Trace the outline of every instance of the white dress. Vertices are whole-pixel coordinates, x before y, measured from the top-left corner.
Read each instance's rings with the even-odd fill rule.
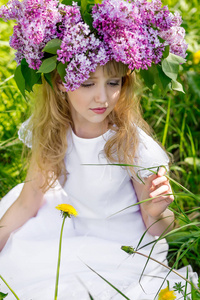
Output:
[[[106,141],[113,132],[109,131],[102,136],[91,139],[83,139],[78,137],[72,132],[68,132],[68,149],[65,160],[69,176],[63,189],[59,184],[45,194],[45,203],[38,212],[37,216],[31,219],[22,227],[12,234],[0,255],[0,273],[15,292],[21,300],[54,300],[54,292],[59,240],[62,218],[55,206],[62,203],[72,204],[78,212],[78,217],[67,218],[65,223],[63,237],[58,299],[62,300],[90,300],[89,292],[95,300],[126,299],[94,272],[90,268],[94,270],[115,286],[131,300],[150,300],[154,298],[163,281],[170,271],[155,262],[137,254],[130,255],[120,249],[122,245],[137,247],[143,234],[146,229],[143,222],[138,205],[125,209],[127,207],[137,202],[136,195],[127,171],[121,167],[108,165],[107,161],[102,151]],[[139,165],[147,168],[168,164],[167,154],[149,137],[143,131],[139,130],[140,136],[140,142],[137,161]],[[165,240],[161,240],[156,243],[151,254],[152,244],[142,247],[142,246],[157,240],[147,232],[139,246],[141,252],[167,264],[166,257],[168,248]],[[17,186],[6,195],[0,203],[0,214],[2,215],[19,194],[23,184]],[[177,282],[182,281],[180,277],[171,272],[167,278],[171,288]],[[15,299],[4,283],[0,281],[0,291],[9,294],[6,300]],[[197,275],[189,268],[189,278],[197,283]],[[145,177],[149,175],[150,171],[141,171],[140,176]],[[186,268],[179,270],[182,275],[186,277]],[[168,286],[165,280],[162,288]],[[143,269],[144,273],[140,279]]]

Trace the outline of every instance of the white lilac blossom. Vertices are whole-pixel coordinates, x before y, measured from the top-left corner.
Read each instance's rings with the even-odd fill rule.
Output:
[[[122,0],[103,0],[101,4],[94,5],[91,12],[93,23],[91,28],[82,18],[81,9],[75,1],[71,6],[65,5],[56,0],[25,0],[21,1],[15,0],[10,0],[7,5],[0,8],[0,16],[6,20],[14,19],[17,23],[10,41],[10,46],[17,50],[16,55],[16,60],[19,65],[24,57],[31,69],[38,70],[45,58],[45,52],[42,51],[45,45],[51,40],[56,38],[62,40],[60,48],[57,51],[57,61],[62,63],[66,66],[64,79],[66,90],[74,90],[82,84],[96,68],[98,64],[104,65],[110,60],[120,61],[128,66],[131,70],[138,69],[147,69],[153,64],[157,64],[161,62],[166,45],[170,46],[170,52],[185,58],[186,55],[187,45],[184,39],[185,32],[181,25],[182,20],[179,14],[171,14],[167,6],[162,6],[161,0],[153,0],[150,2],[143,0],[126,1]]]

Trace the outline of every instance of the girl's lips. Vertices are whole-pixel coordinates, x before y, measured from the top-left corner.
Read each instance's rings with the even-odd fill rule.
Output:
[[[98,114],[102,114],[108,109],[104,107],[105,108],[97,108],[91,109],[94,113]]]

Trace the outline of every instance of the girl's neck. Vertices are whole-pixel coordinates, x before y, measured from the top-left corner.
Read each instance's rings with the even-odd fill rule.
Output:
[[[76,123],[73,129],[74,132],[78,137],[88,139],[95,138],[104,134],[108,129],[108,124],[107,119],[104,124],[93,124],[93,126],[90,125],[92,124],[85,124],[83,127],[83,124],[79,126]]]

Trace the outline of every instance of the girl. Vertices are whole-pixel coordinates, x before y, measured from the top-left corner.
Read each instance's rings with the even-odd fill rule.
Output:
[[[122,1],[105,1],[100,5],[95,5],[92,11],[93,25],[99,33],[98,39],[82,21],[79,7],[59,5],[54,0],[47,3],[32,2],[35,6],[30,9],[31,1],[11,4],[12,18],[18,19],[19,26],[14,31],[21,30],[18,36],[18,62],[22,71],[25,64],[28,70],[36,68],[42,58],[41,53],[45,43],[52,40],[63,41],[56,50],[56,59],[66,66],[64,78],[56,62],[56,69],[50,71],[50,78],[46,74],[42,78],[42,86],[35,88],[35,102],[31,118],[24,123],[19,131],[19,138],[32,148],[32,153],[30,165],[25,183],[16,187],[1,200],[0,256],[1,274],[9,283],[21,299],[51,299],[53,295],[59,233],[62,219],[54,208],[57,204],[68,203],[74,206],[78,213],[78,217],[67,220],[63,239],[59,289],[59,299],[89,299],[88,290],[94,299],[123,299],[120,294],[94,272],[90,268],[99,273],[125,294],[130,299],[154,299],[167,275],[171,289],[175,282],[180,282],[180,278],[176,276],[160,265],[149,260],[146,266],[147,259],[136,255],[129,258],[127,254],[120,249],[122,245],[140,246],[142,253],[166,263],[167,245],[164,240],[159,240],[152,246],[156,236],[162,235],[173,227],[174,216],[168,207],[174,199],[169,182],[165,176],[169,161],[167,154],[151,137],[149,128],[141,116],[139,101],[135,95],[137,87],[135,75],[130,69],[137,65],[143,67],[144,59],[133,61],[137,54],[130,58],[122,44],[112,49],[107,37],[108,30],[100,26],[101,10],[109,12],[111,6],[125,18],[117,21],[131,21],[133,12],[142,19],[141,1],[135,4]],[[32,50],[41,54],[32,60],[26,53],[26,35],[30,28],[37,31],[32,23],[22,34],[23,27],[28,22],[20,23],[22,16],[32,22],[36,16],[41,22],[41,15],[52,25],[52,19],[48,15],[51,10],[55,19],[55,24],[60,24],[57,31],[48,36],[50,25],[38,47],[34,46]],[[116,163],[135,165],[135,167],[119,167]],[[2,9],[4,17],[11,17],[5,7]],[[134,206],[138,202],[152,197],[150,201]],[[51,51],[49,56],[43,58],[43,62],[53,58]],[[120,61],[119,56],[120,50],[126,58]],[[195,274],[190,271],[189,276],[195,280]],[[32,41],[29,33],[30,44],[37,37],[32,35]],[[10,43],[16,45],[15,35]],[[6,293],[6,287],[2,285],[2,291]],[[186,276],[186,270],[179,271]],[[102,42],[102,29],[105,34]],[[130,25],[128,31],[134,30]],[[24,40],[19,41],[21,34]],[[103,19],[108,20],[103,13]],[[10,294],[7,299],[13,299]],[[17,15],[20,10],[24,13]],[[142,47],[138,50],[141,55]],[[41,73],[47,74],[40,68]],[[24,77],[25,83],[29,80]],[[156,62],[155,56],[152,61]]]

